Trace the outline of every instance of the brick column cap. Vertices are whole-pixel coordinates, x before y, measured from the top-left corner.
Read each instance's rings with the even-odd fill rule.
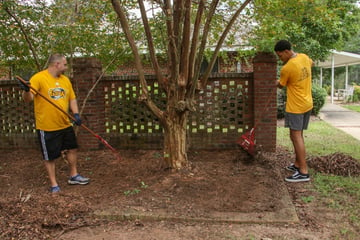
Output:
[[[277,59],[274,53],[266,52],[260,52],[258,53],[257,53],[253,60],[253,63],[272,63],[277,62]]]

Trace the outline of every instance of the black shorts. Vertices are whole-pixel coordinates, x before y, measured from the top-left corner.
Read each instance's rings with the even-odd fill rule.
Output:
[[[309,111],[305,113],[297,114],[285,112],[285,127],[289,128],[293,130],[299,130],[297,131],[305,130],[309,127],[308,126],[312,110]]]
[[[44,160],[53,160],[61,156],[61,152],[65,150],[74,149],[78,148],[78,146],[75,134],[73,127],[68,127],[68,128],[56,131],[49,131],[37,130],[38,138],[40,142],[41,150]]]

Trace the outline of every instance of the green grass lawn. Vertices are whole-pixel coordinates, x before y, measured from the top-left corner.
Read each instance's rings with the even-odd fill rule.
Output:
[[[344,105],[342,106],[348,109],[353,111],[360,112],[360,105]]]
[[[309,129],[304,131],[304,135],[305,143],[307,154],[316,156],[323,155],[327,155],[338,152],[344,153],[350,155],[355,158],[360,160],[360,141],[340,130],[333,127],[329,124],[321,120],[316,120],[309,123]],[[277,129],[277,144],[292,149],[292,144],[289,138],[289,128],[279,127]]]
[[[360,177],[344,177],[325,174],[317,173],[310,169],[314,190],[320,194],[318,196],[302,197],[309,201],[320,201],[330,208],[332,208],[344,214],[344,218],[343,222],[347,222],[348,225],[339,226],[337,239],[356,239],[358,235],[360,227]],[[320,156],[329,155],[336,152],[347,154],[360,161],[360,141],[342,131],[335,128],[321,120],[311,121],[308,130],[304,131],[304,135],[307,155]],[[292,150],[292,145],[289,136],[289,128],[277,127],[277,144]]]

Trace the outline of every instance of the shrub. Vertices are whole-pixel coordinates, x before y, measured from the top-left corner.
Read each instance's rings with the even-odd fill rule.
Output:
[[[354,102],[358,102],[360,99],[360,86],[356,85],[354,86],[353,101]]]
[[[326,91],[328,95],[331,95],[331,85],[323,85],[323,87]]]
[[[315,84],[312,85],[312,90],[313,104],[314,106],[311,114],[317,116],[325,103],[327,95],[327,93],[326,89],[322,88],[319,86]],[[285,113],[286,93],[286,88],[277,91],[277,101],[278,99],[277,106],[277,118],[283,118]]]
[[[319,114],[320,110],[324,105],[326,100],[327,95],[327,91],[323,88],[318,85],[314,84],[313,83],[312,90],[313,104],[314,106],[312,112],[312,114],[316,116]]]
[[[285,110],[286,96],[286,88],[282,88],[284,89],[278,89],[277,92],[277,118],[279,119],[284,118],[285,114]]]

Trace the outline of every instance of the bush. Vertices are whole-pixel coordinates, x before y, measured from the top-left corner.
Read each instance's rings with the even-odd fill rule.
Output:
[[[317,116],[319,114],[320,110],[324,105],[326,100],[327,94],[327,93],[326,89],[320,87],[320,86],[314,84],[313,83],[312,88],[313,105],[314,105],[312,112],[312,116],[313,115]],[[278,99],[277,106],[277,118],[283,118],[285,114],[286,98],[286,88],[277,91],[277,101]]]
[[[327,94],[327,95],[331,95],[331,85],[323,85],[323,88],[326,90]]]
[[[318,85],[313,84],[312,87],[312,92],[313,102],[314,108],[313,106],[312,114],[316,116],[319,114],[320,110],[324,105],[326,100],[327,95],[327,91],[323,88]]]
[[[285,110],[286,96],[286,88],[282,88],[284,89],[278,89],[277,92],[277,118],[279,119],[284,118],[285,114]]]
[[[353,98],[353,102],[358,102],[360,99],[360,86],[355,85],[354,88]]]

